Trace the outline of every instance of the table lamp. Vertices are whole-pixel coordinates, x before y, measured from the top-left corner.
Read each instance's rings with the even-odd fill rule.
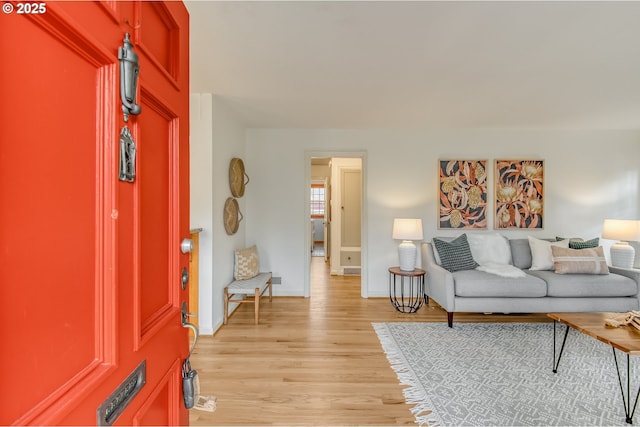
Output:
[[[627,241],[640,241],[640,221],[634,220],[623,220],[605,219],[603,227],[602,239],[617,240],[619,242],[611,246],[610,250],[612,266],[627,268],[632,268],[634,263],[635,253],[635,249]]]
[[[392,238],[395,239],[402,240],[398,248],[399,259],[400,263],[400,269],[404,271],[413,271],[415,268],[417,252],[416,246],[412,240],[422,240],[423,236],[422,219],[394,219]]]

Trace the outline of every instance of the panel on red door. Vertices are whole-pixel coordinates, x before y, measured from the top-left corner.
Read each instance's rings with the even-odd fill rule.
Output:
[[[180,254],[180,240],[188,235],[188,14],[181,2],[145,4],[138,2],[52,2],[37,14],[4,13],[0,18],[0,47],[4,58],[0,65],[0,201],[0,334],[3,344],[0,359],[0,424],[96,424],[99,407],[142,361],[146,361],[146,384],[113,422],[117,424],[188,424],[188,415],[181,400],[180,367],[188,351],[187,330],[181,326],[180,305],[189,295],[180,285],[180,270],[188,265],[188,255]],[[118,50],[127,31],[140,60],[139,99],[144,111],[127,122],[140,149],[137,165],[139,174],[133,183],[118,181],[119,135],[124,123],[120,102]],[[142,33],[150,41],[148,50],[138,45]],[[165,42],[155,42],[155,35],[161,35]]]
[[[173,267],[172,259],[175,252],[175,246],[171,246],[173,235],[179,235],[177,223],[173,223],[174,218],[170,215],[172,207],[178,203],[177,188],[171,165],[176,164],[176,158],[178,142],[175,130],[175,116],[142,88],[141,102],[145,115],[145,120],[140,122],[139,129],[141,143],[138,150],[139,156],[139,173],[140,181],[138,197],[140,221],[139,225],[140,251],[139,273],[140,279],[140,325],[143,339],[146,333],[155,326],[160,325],[168,315],[179,289],[179,276]]]
[[[2,17],[2,51],[5,58],[22,58],[16,62],[2,61],[2,110],[3,124],[0,128],[0,197],[4,206],[0,210],[0,241],[2,258],[0,272],[0,311],[4,314],[0,326],[3,348],[0,354],[0,424],[27,422],[41,409],[68,392],[72,386],[90,382],[87,377],[103,370],[100,363],[108,363],[105,338],[98,325],[112,321],[104,318],[103,308],[109,298],[104,287],[111,275],[102,271],[105,262],[103,240],[108,225],[101,209],[103,150],[109,136],[103,132],[101,119],[114,88],[109,83],[109,76],[115,71],[110,53],[98,46],[83,45],[72,28],[51,12],[38,21],[16,16]],[[17,44],[15,35],[28,33]]]

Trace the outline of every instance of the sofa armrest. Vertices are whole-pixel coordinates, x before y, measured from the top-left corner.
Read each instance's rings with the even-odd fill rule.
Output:
[[[638,295],[640,299],[640,269],[630,269],[619,267],[609,266],[609,272],[612,273],[617,274],[633,279],[636,283],[638,287]]]
[[[454,281],[452,273],[437,264],[436,264],[433,252],[433,248],[431,243],[423,243],[422,248],[422,265],[427,273],[425,279],[426,292],[429,297],[433,299],[444,309],[448,312],[455,312],[455,296]]]

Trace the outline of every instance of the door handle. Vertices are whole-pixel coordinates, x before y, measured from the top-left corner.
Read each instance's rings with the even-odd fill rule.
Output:
[[[182,327],[191,329],[194,333],[194,340],[191,346],[187,359],[190,357],[197,343],[199,335],[199,331],[197,326],[193,324],[188,322],[188,317],[195,316],[194,314],[187,312],[187,305],[186,301],[183,301],[181,308],[182,323]]]

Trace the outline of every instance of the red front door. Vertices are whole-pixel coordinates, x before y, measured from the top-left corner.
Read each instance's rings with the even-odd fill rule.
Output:
[[[188,299],[188,290],[181,286],[181,270],[188,267],[188,255],[180,252],[180,242],[189,235],[188,131],[189,127],[188,13],[181,2],[123,2],[114,0],[101,2],[5,2],[0,17],[0,295],[0,424],[82,424],[150,425],[188,424],[188,413],[182,401],[181,368],[188,351],[188,332],[181,324],[181,304]],[[121,106],[118,48],[122,46],[128,32],[140,66],[136,101],[142,112],[125,123]],[[120,133],[127,125],[136,144],[135,181],[119,181]]]

